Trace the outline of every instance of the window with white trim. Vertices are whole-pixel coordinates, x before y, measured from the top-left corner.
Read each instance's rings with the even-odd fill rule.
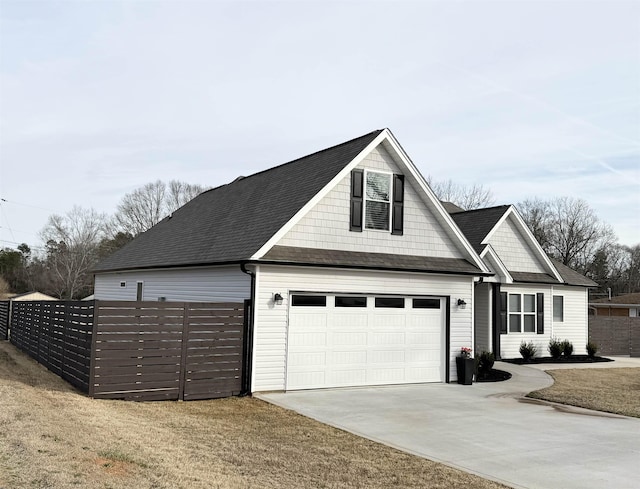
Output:
[[[536,294],[509,294],[508,303],[508,329],[509,333],[536,333]]]
[[[365,171],[365,178],[366,187],[365,196],[365,228],[369,229],[389,231],[390,227],[391,195],[391,174],[369,171]]]
[[[564,318],[564,307],[563,296],[559,296],[553,295],[553,322],[563,322]]]

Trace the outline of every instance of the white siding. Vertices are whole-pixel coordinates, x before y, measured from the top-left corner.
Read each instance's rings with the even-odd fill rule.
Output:
[[[529,243],[524,237],[510,218],[507,218],[493,234],[490,238],[489,242],[492,246],[501,260],[509,271],[541,273],[547,273],[547,270],[534,253]]]
[[[159,297],[165,297],[167,301],[207,302],[220,301],[240,301],[250,298],[250,277],[241,271],[239,266],[230,267],[189,268],[134,271],[104,273],[95,275],[95,298],[99,300],[136,300],[136,292],[137,282],[143,282],[143,300],[157,301]],[[121,282],[125,282],[125,287],[121,287]]]
[[[454,304],[459,297],[470,303],[472,296],[473,278],[434,276],[408,273],[338,270],[268,266],[260,266],[257,271],[252,391],[284,390],[286,377],[288,301],[290,291],[299,291],[415,295],[451,296],[451,316],[449,364],[451,380],[456,380],[455,357],[463,346],[471,347],[473,343],[473,308],[460,309]],[[273,293],[280,293],[285,300],[280,306],[272,302]]]
[[[587,289],[582,287],[557,286],[553,288],[553,295],[564,296],[564,316],[562,322],[553,322],[553,335],[560,340],[567,340],[571,341],[574,347],[574,353],[579,354],[586,354],[586,344],[588,340],[588,304]]]
[[[554,337],[560,340],[568,340],[572,342],[575,354],[586,354],[586,346],[588,333],[587,289],[583,287],[557,286],[529,286],[503,285],[500,291],[511,293],[544,293],[544,313],[545,323],[544,334],[528,333],[511,333],[501,335],[501,357],[506,358],[520,358],[519,347],[522,341],[533,341],[538,347],[538,356],[549,356],[548,348],[549,340]],[[553,322],[553,295],[560,295],[564,297],[564,317],[562,322]]]
[[[474,297],[475,331],[475,338],[474,355],[479,354],[483,351],[492,351],[491,344],[491,284],[487,283],[482,283],[475,286]]]
[[[361,232],[350,232],[350,191],[351,179],[350,174],[338,184],[279,241],[277,245],[300,247],[400,254],[409,255],[459,258],[464,256],[456,248],[440,223],[415,190],[409,178],[405,178],[404,224],[404,231],[402,236],[393,235],[389,232],[365,229]],[[377,146],[357,167],[396,173],[401,173],[391,156],[382,146]]]

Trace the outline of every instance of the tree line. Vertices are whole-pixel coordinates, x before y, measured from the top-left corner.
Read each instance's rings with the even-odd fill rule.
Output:
[[[136,189],[123,197],[112,216],[87,208],[76,206],[63,215],[52,214],[39,234],[45,246],[43,250],[35,252],[26,244],[21,244],[16,250],[7,248],[0,250],[0,294],[11,292],[18,293],[36,290],[63,299],[80,299],[93,293],[92,269],[99,261],[125,245],[139,234],[145,231],[205,190],[202,186],[176,181],[165,182],[158,180]]]
[[[45,249],[35,253],[24,243],[16,249],[0,249],[0,293],[36,290],[64,299],[78,299],[90,295],[93,289],[93,277],[91,272],[96,263],[126,244],[139,234],[147,230],[203,191],[204,187],[177,181],[166,183],[159,180],[134,190],[123,197],[112,216],[76,206],[64,215],[52,215],[40,233]],[[516,207],[545,252],[558,261],[594,280],[599,286],[592,295],[603,296],[611,290],[612,295],[640,292],[640,244],[626,246],[619,244],[611,226],[601,220],[585,200],[564,197],[546,200],[532,199],[519,202]],[[463,186],[450,180],[438,182],[428,178],[431,188],[440,200],[451,202],[465,210],[470,210],[494,205],[495,199],[491,191],[481,185]]]

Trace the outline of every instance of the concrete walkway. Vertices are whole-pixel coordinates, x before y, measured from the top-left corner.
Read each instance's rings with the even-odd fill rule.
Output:
[[[518,488],[614,488],[627,489],[638,487],[640,476],[640,419],[625,417],[565,406],[524,399],[523,394],[551,385],[552,379],[539,369],[496,362],[496,368],[509,371],[514,375],[509,381],[496,383],[480,383],[467,386],[452,384],[426,384],[403,386],[319,390],[261,394],[259,398],[361,436]]]

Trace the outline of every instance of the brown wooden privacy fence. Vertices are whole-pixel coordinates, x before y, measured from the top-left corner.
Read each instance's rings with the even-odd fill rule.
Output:
[[[244,303],[188,303],[146,302],[142,308],[138,302],[98,302],[96,304],[96,323],[93,353],[91,396],[98,398],[121,398],[141,400],[178,399],[190,400],[226,397],[239,394],[242,388],[244,357]]]
[[[629,355],[633,357],[640,357],[640,318],[636,317],[598,316],[589,316],[589,339],[594,342],[599,346],[599,354],[606,355]]]
[[[84,392],[88,392],[91,349],[91,340],[94,316],[93,302],[75,301],[14,301],[11,306],[10,337],[11,342],[47,368]]]
[[[10,301],[0,301],[0,340],[7,340],[8,338],[9,317],[10,305]]]
[[[246,355],[245,334],[248,303],[180,303],[158,302],[70,301],[13,302],[9,326],[11,342],[48,368],[91,396],[97,398],[141,400],[190,400],[226,397],[239,394],[243,388]]]

